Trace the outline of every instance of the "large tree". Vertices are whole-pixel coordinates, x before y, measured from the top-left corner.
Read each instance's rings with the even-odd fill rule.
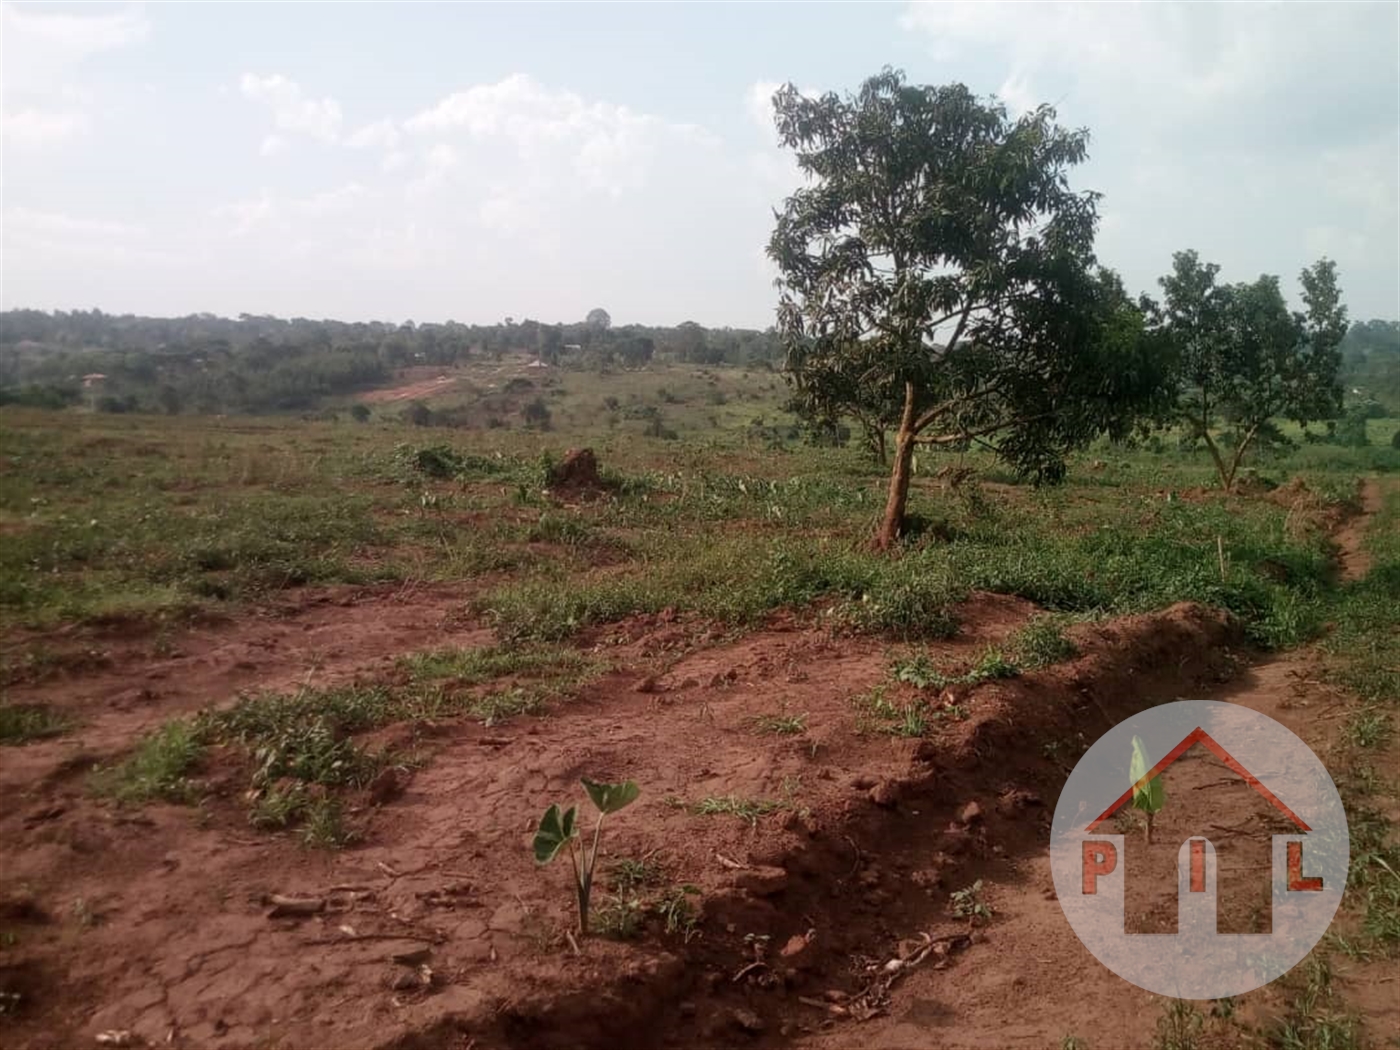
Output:
[[[1338,376],[1342,358],[1340,345],[1347,332],[1346,309],[1341,303],[1335,264],[1324,258],[1300,273],[1304,312],[1290,312],[1275,276],[1265,275],[1250,283],[1217,284],[1218,265],[1201,262],[1194,250],[1174,254],[1172,273],[1160,279],[1165,295],[1163,329],[1170,339],[1176,360],[1175,420],[1208,448],[1223,489],[1233,489],[1244,454],[1278,416],[1303,424],[1339,415],[1343,396]],[[1230,441],[1223,444],[1215,432],[1222,425],[1229,426]]]
[[[1013,120],[998,102],[980,100],[962,85],[909,86],[902,73],[886,69],[850,96],[805,97],[789,84],[773,97],[778,131],[808,179],[779,212],[768,251],[780,270],[778,320],[798,398],[814,417],[845,414],[896,433],[888,501],[875,544],[888,548],[903,531],[915,447],[981,442],[1025,474],[1050,481],[1063,476],[1065,452],[1106,431],[1120,433],[1131,423],[1137,403],[1158,385],[1141,351],[1142,319],[1114,275],[1095,268],[1096,194],[1070,190],[1067,174],[1086,157],[1087,132],[1061,128],[1047,105]]]

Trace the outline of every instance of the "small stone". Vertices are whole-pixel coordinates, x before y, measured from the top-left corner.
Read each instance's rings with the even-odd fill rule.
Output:
[[[766,897],[776,895],[786,889],[789,879],[787,871],[780,867],[770,866],[761,866],[740,871],[735,878],[735,884],[740,888],[758,897]]]
[[[731,1019],[736,1026],[747,1033],[755,1035],[760,1034],[764,1029],[764,1022],[755,1012],[745,1007],[734,1007],[730,1013]]]
[[[852,788],[859,790],[868,790],[876,785],[877,778],[867,775],[858,775],[851,780]]]
[[[862,870],[859,876],[859,881],[862,886],[868,888],[873,888],[879,885],[881,878],[881,874],[879,868],[873,865]]]
[[[827,1001],[833,1003],[843,1003],[849,999],[848,993],[840,990],[830,989],[823,992],[823,998]]]
[[[882,779],[870,790],[869,797],[875,805],[885,808],[892,808],[897,804],[900,792],[898,782],[890,779]]]
[[[809,938],[805,935],[798,934],[791,936],[781,950],[780,955],[785,958],[790,958],[799,954],[805,950],[810,942]]]
[[[984,816],[982,808],[976,800],[967,802],[960,811],[959,819],[962,824],[969,825],[981,822]]]

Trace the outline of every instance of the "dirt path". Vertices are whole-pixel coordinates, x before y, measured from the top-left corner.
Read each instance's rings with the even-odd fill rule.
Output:
[[[1364,545],[1365,534],[1371,520],[1382,508],[1383,498],[1381,484],[1376,478],[1366,478],[1361,482],[1360,493],[1361,513],[1353,516],[1340,527],[1334,537],[1339,553],[1340,576],[1344,580],[1356,580],[1364,576],[1371,568],[1371,557]]]

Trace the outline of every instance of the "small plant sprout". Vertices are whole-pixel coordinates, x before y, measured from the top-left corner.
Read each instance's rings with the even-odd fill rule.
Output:
[[[1134,789],[1132,805],[1146,814],[1146,842],[1151,845],[1154,817],[1164,804],[1164,790],[1160,777],[1155,777],[1144,785],[1138,786],[1140,782],[1152,768],[1144,743],[1139,736],[1133,736],[1133,752],[1130,768],[1130,776]]]
[[[955,917],[968,919],[970,924],[975,926],[980,922],[988,922],[994,913],[989,905],[982,900],[983,882],[979,879],[969,886],[950,893],[950,912]]]
[[[533,841],[534,854],[537,865],[548,864],[567,844],[575,879],[580,932],[586,936],[589,931],[589,907],[603,821],[607,815],[619,811],[636,800],[640,792],[635,782],[630,781],[614,784],[597,783],[582,777],[581,782],[599,814],[595,827],[591,849],[586,845],[578,846],[577,806],[571,806],[562,812],[557,804],[551,805],[543,815]]]

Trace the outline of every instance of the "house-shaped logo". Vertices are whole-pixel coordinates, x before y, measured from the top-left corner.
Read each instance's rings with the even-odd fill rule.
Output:
[[[1130,981],[1157,993],[1187,998],[1210,998],[1238,994],[1273,980],[1302,958],[1327,929],[1344,887],[1349,852],[1344,809],[1324,766],[1300,739],[1272,718],[1235,705],[1203,701],[1185,701],[1150,709],[1109,731],[1088,751],[1069,778],[1056,810],[1051,856],[1057,894],[1074,931],[1103,963]],[[1144,754],[1162,755],[1150,765]]]

